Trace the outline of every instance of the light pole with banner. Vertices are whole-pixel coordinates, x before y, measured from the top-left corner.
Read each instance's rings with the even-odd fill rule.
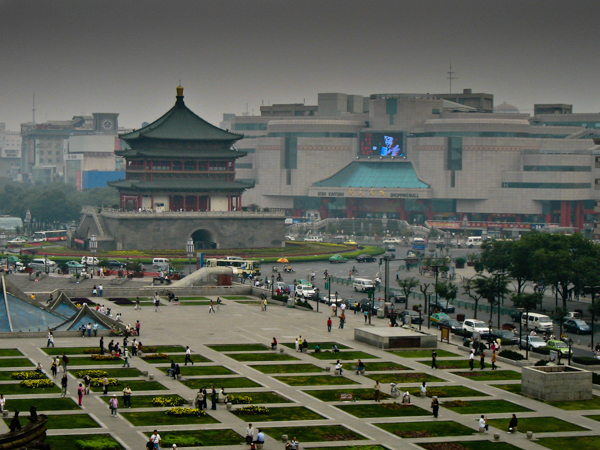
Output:
[[[4,257],[5,252],[6,254],[7,236],[4,232],[0,232],[0,249],[2,253],[0,256],[1,261]],[[9,268],[8,265],[8,257],[6,260],[6,270],[8,273]]]
[[[191,274],[191,266],[194,255],[195,246],[193,238],[190,237],[187,241],[186,245],[186,249],[187,255],[189,262],[189,274]]]
[[[98,245],[96,236],[95,235],[91,235],[89,245],[92,256],[92,275],[91,277],[92,279],[95,272],[95,257],[97,249],[97,245]]]

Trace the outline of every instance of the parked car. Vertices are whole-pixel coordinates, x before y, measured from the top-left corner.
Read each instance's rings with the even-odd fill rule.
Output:
[[[400,238],[392,237],[390,238],[386,238],[381,241],[385,244],[400,244],[401,242]]]
[[[288,235],[284,237],[286,238],[285,239],[289,241],[296,241],[296,238],[294,236]]]
[[[81,269],[85,268],[85,265],[80,263],[77,261],[69,261],[65,263],[68,268],[71,269]]]
[[[276,290],[285,291],[289,290],[289,285],[284,282],[280,281],[277,282],[277,281],[273,283],[273,291],[278,291]]]
[[[314,298],[315,294],[315,291],[312,285],[297,285],[296,288],[295,292],[297,297],[301,297],[305,299],[310,299]]]
[[[580,312],[576,311],[571,311],[573,312],[567,312],[564,318],[565,320],[569,319],[580,320],[582,319],[582,316]]]
[[[347,262],[347,258],[344,257],[340,254],[335,254],[329,258],[329,262],[333,264],[336,263],[343,263]]]
[[[569,351],[572,355],[572,350],[569,350],[569,349],[568,345],[564,342],[560,340],[548,340],[546,343],[546,348],[549,350],[553,350],[558,352],[563,356],[569,356]]]
[[[395,246],[393,245],[387,245],[386,250],[388,252],[395,252],[396,250]]]
[[[394,304],[401,303],[405,303],[408,301],[407,300],[406,296],[397,294],[393,292],[388,292],[388,294],[387,301]]]
[[[346,240],[348,241],[344,241],[343,244],[348,245],[358,245],[356,241],[352,240]]]
[[[127,265],[126,263],[121,261],[115,260],[108,260],[110,267],[120,269],[125,269]]]
[[[516,322],[520,321],[521,317],[521,316],[524,312],[524,310],[522,309],[516,309],[518,310],[514,310],[509,313],[510,316],[513,321]]]
[[[487,323],[476,319],[466,319],[463,323],[462,327],[464,331],[475,332],[486,335],[490,332],[490,328]]]
[[[519,345],[521,349],[525,349],[525,348],[529,347],[529,350],[533,350],[539,348],[546,348],[546,342],[542,338],[538,336],[525,335],[521,337]]]
[[[577,319],[569,319],[564,321],[563,326],[565,330],[569,332],[573,332],[577,334],[592,334],[592,329],[585,321]]]
[[[367,254],[362,254],[356,257],[356,261],[359,263],[364,262],[374,262],[378,259],[377,258],[371,255]]]
[[[18,236],[13,239],[8,241],[7,243],[10,244],[23,244],[28,242],[28,238],[27,238],[23,236]]]
[[[430,315],[430,321],[432,324],[437,326],[437,323],[442,320],[446,319],[450,319],[450,318],[447,314],[443,313],[435,313]]]
[[[501,339],[501,345],[518,345],[519,339],[512,331],[504,330],[495,330],[491,332],[491,336],[494,340]]]
[[[451,333],[456,334],[461,332],[462,330],[462,325],[456,319],[448,318],[450,317],[439,320],[436,324],[436,325],[439,329],[441,325],[445,325],[450,327],[451,329]]]
[[[455,307],[451,304],[450,303],[443,300],[439,300],[436,302],[435,300],[430,303],[430,310],[437,310],[444,313],[454,313],[455,311]]]
[[[403,310],[399,315],[399,319],[405,322],[405,316],[410,315],[412,324],[418,324],[423,323],[423,317],[420,317],[419,313],[417,311],[406,309],[408,310]]]

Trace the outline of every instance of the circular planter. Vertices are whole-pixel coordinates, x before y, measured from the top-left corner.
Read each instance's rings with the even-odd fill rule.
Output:
[[[226,405],[227,410],[230,411],[231,411],[233,406],[231,402],[228,402]]]

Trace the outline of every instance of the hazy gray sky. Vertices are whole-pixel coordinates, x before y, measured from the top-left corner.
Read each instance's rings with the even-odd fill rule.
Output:
[[[592,0],[307,0],[145,0],[141,1],[121,0],[0,0],[0,122],[17,131],[19,124],[31,120],[32,94],[36,94],[37,122],[68,119],[80,113],[119,112],[121,126],[138,127],[144,121],[153,121],[173,105],[176,86],[181,78],[187,106],[216,125],[224,112],[241,114],[247,108],[259,115],[260,104],[298,102],[316,104],[318,92],[340,92],[366,95],[395,92],[448,92],[447,70],[450,58],[458,79],[453,82],[453,92],[465,88],[494,94],[496,105],[505,101],[529,112],[535,103],[572,102],[575,112],[600,112],[598,89],[600,26],[600,2]]]

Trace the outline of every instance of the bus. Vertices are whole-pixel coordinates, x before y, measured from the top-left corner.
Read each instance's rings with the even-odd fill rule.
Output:
[[[425,251],[426,243],[425,239],[418,237],[414,237],[412,246],[413,250]]]
[[[38,231],[34,233],[33,238],[33,242],[41,242],[48,241],[52,242],[57,241],[67,241],[67,230],[52,230],[50,231]]]
[[[259,261],[254,260],[232,259],[222,259],[210,258],[206,260],[206,267],[233,267],[237,268],[239,273],[243,273],[254,276],[260,276],[261,274],[260,268],[261,266]]]

